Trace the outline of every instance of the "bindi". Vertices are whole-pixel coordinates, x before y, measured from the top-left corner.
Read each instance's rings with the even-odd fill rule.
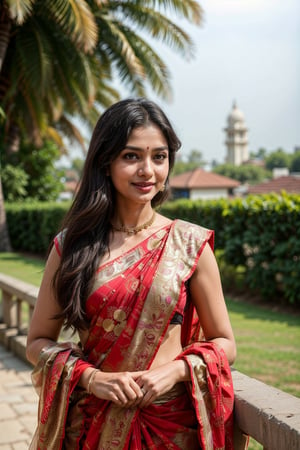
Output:
[[[146,149],[149,150],[149,146],[147,146]]]

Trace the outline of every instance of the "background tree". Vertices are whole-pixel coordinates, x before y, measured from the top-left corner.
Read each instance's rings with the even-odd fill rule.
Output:
[[[1,36],[0,49],[2,49],[0,83],[0,99],[5,116],[4,140],[7,151],[17,150],[22,135],[26,134],[36,145],[40,144],[42,138],[56,138],[57,142],[62,145],[61,135],[67,135],[78,140],[82,143],[81,134],[70,118],[75,116],[80,117],[87,126],[93,127],[101,109],[105,108],[119,97],[118,92],[111,87],[115,77],[129,89],[133,95],[145,95],[147,84],[158,94],[165,97],[170,94],[170,73],[164,62],[149,44],[143,36],[148,35],[153,40],[160,40],[185,57],[191,56],[193,49],[192,41],[185,31],[168,18],[169,13],[174,13],[178,17],[187,19],[194,24],[200,23],[201,9],[196,1],[159,1],[129,2],[89,0],[80,2],[55,0],[3,0],[0,17],[0,25],[6,26],[7,32]],[[165,14],[160,13],[159,8],[163,9]]]
[[[27,200],[32,199],[40,201],[56,200],[59,194],[64,188],[62,181],[63,171],[55,166],[60,157],[60,151],[56,144],[52,141],[46,141],[41,148],[34,148],[32,144],[28,142],[26,143],[22,142],[18,153],[6,156],[7,162],[4,167],[2,177],[4,200],[14,201]]]
[[[84,160],[81,158],[73,158],[71,161],[71,169],[75,171],[78,177],[78,179],[80,178],[83,168],[84,164]]]
[[[174,167],[172,171],[172,175],[176,175],[189,171],[193,170],[197,168],[202,167],[206,164],[206,162],[203,158],[203,154],[200,150],[194,149],[193,149],[186,155],[184,159],[182,158],[178,158],[175,163]]]
[[[86,96],[85,89],[91,87],[91,94],[93,84],[84,83],[84,76],[79,80],[81,74],[89,74],[87,64],[84,64],[84,55],[92,50],[97,41],[97,30],[93,15],[87,5],[80,2],[41,1],[27,0],[2,0],[0,7],[0,92],[1,115],[0,138],[1,155],[18,152],[22,138],[29,139],[36,147],[42,145],[42,138],[48,137],[54,139],[63,147],[63,143],[58,127],[80,139],[80,135],[64,115],[66,104],[76,104],[75,88],[77,87],[77,100],[82,93],[85,105],[92,99],[91,95]],[[1,194],[0,199],[0,250],[7,250],[10,248],[3,199]],[[74,78],[64,80],[64,75],[72,73],[72,65],[74,70]],[[75,62],[80,62],[80,56],[82,63],[76,67]],[[2,192],[0,179],[0,192]]]
[[[272,170],[275,168],[289,168],[290,166],[291,159],[291,155],[285,152],[283,149],[280,148],[268,154],[265,159],[265,163],[266,167],[268,170]]]
[[[161,41],[184,57],[190,57],[193,53],[192,41],[186,32],[168,17],[186,18],[190,23],[199,24],[201,20],[201,9],[198,2],[190,0],[182,1],[172,0],[129,2],[91,0],[76,2],[69,0],[2,0],[0,7],[0,90],[1,115],[5,118],[0,128],[0,144],[6,153],[18,152],[22,140],[28,140],[38,149],[46,139],[55,140],[60,149],[64,147],[64,136],[77,141],[84,147],[84,138],[72,118],[80,117],[86,126],[93,127],[101,111],[119,98],[119,94],[113,87],[112,83],[116,77],[135,95],[145,95],[148,84],[159,95],[166,97],[170,94],[170,73],[163,61],[146,40],[148,34],[152,40]],[[5,221],[3,204],[0,204],[2,215]],[[5,230],[0,221],[0,231]],[[0,242],[8,241],[0,236]]]
[[[234,179],[243,183],[255,184],[260,182],[269,177],[270,175],[266,170],[261,167],[253,165],[247,164],[239,166],[236,166],[232,164],[223,164],[217,166],[213,168],[213,172],[230,178]]]
[[[250,158],[253,159],[265,160],[267,154],[267,150],[264,148],[259,148],[257,152],[250,152]]]
[[[63,171],[56,167],[55,163],[60,159],[60,151],[57,145],[52,141],[45,141],[41,148],[33,148],[30,143],[22,143],[20,151],[20,163],[29,177],[27,188],[27,197],[41,201],[56,200],[58,195],[62,191],[64,187],[61,180],[63,176]]]
[[[7,164],[2,171],[2,179],[3,193],[4,199],[11,202],[15,202],[20,201],[25,199],[27,195],[27,190],[28,180],[29,176],[26,173],[23,168],[14,166],[10,164]]]
[[[199,168],[200,167],[203,167],[206,163],[206,162],[203,157],[203,153],[199,150],[195,149],[192,149],[188,155],[188,162],[197,164]]]
[[[297,150],[291,157],[291,163],[290,168],[291,172],[300,172],[300,150]]]

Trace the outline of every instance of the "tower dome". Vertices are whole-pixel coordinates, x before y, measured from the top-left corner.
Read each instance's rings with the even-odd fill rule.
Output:
[[[245,120],[243,112],[238,108],[236,103],[234,100],[231,112],[227,117],[227,125],[224,130],[226,134],[226,141],[227,153],[226,162],[235,165],[239,165],[248,160],[248,141],[247,132],[248,130],[245,124]]]
[[[236,102],[233,102],[232,110],[228,116],[227,121],[228,125],[234,126],[236,123],[240,123],[240,122],[244,123],[245,121],[244,115],[242,111],[239,109],[238,108]]]

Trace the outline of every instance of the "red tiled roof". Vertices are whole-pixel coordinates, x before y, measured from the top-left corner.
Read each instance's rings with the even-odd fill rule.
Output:
[[[73,192],[73,193],[77,191],[78,187],[78,182],[74,180],[70,181],[67,181],[64,183],[65,189],[67,192]]]
[[[239,186],[241,184],[239,182],[230,178],[210,172],[208,172],[198,167],[197,169],[173,176],[170,179],[170,186],[173,188],[197,189],[216,188],[234,188]]]
[[[249,187],[248,194],[261,194],[274,192],[279,194],[282,190],[291,193],[300,193],[300,177],[293,176],[289,175],[290,176],[285,176],[279,177],[275,179]]]

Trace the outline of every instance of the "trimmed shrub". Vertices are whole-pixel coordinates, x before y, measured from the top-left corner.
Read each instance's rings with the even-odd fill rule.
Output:
[[[236,272],[240,291],[241,289],[241,279],[245,280],[245,289],[249,289],[267,299],[274,301],[280,300],[293,304],[300,304],[300,196],[282,193],[282,195],[274,195],[252,196],[230,200],[202,201],[180,200],[166,203],[160,208],[160,212],[173,219],[178,218],[215,230],[215,247],[217,252],[221,257],[220,261],[221,274],[229,275],[230,280],[224,280],[225,285],[231,284],[234,276],[234,267]],[[69,203],[26,203],[22,204],[6,204],[6,211],[12,246],[16,250],[44,254],[56,233],[69,206]]]
[[[258,196],[251,196],[231,200],[203,201],[179,200],[175,202],[170,202],[161,208],[161,212],[172,218],[178,217],[215,230],[216,235],[215,246],[216,250],[222,250],[222,263],[241,269],[247,286],[251,290],[270,300],[278,299],[293,304],[300,304],[300,196],[283,192],[280,196],[274,194]]]
[[[231,264],[246,266],[245,274],[246,280],[250,287],[260,293],[267,299],[274,299],[277,295],[291,303],[300,303],[300,196],[294,195],[288,195],[283,193],[283,195],[250,196],[243,200],[234,201],[226,212],[224,219],[226,223],[224,255],[226,261]]]
[[[69,207],[69,203],[43,202],[35,202],[31,203],[16,203],[6,204],[6,212],[9,232],[12,246],[14,250],[29,252],[40,254],[45,254],[59,227]]]
[[[215,248],[222,249],[225,245],[225,231],[223,215],[228,207],[228,200],[223,199],[206,201],[202,200],[191,200],[181,199],[179,200],[165,203],[160,208],[159,212],[168,217],[173,219],[177,218],[198,224],[204,227],[215,231]]]

